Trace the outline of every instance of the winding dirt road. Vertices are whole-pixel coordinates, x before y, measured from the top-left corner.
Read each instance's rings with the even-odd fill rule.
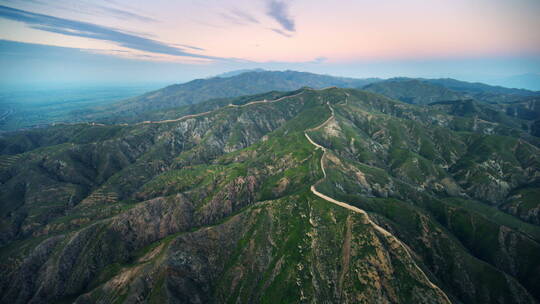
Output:
[[[304,92],[300,92],[293,95],[286,96],[273,100],[264,100],[254,101],[241,105],[228,104],[227,106],[221,107],[215,110],[194,114],[185,115],[179,118],[169,120],[153,121],[146,121],[138,123],[136,125],[147,124],[160,124],[180,121],[185,119],[194,118],[206,115],[218,110],[229,107],[230,108],[240,108],[250,106],[256,104],[269,103],[273,103],[278,102],[284,100],[288,98],[295,97],[303,93]]]
[[[327,156],[327,149],[314,141],[312,139],[307,133],[311,131],[315,131],[323,127],[335,118],[335,113],[331,105],[327,103],[328,107],[330,108],[331,114],[330,118],[329,118],[319,126],[305,130],[304,134],[310,143],[315,146],[316,149],[320,149],[324,152],[321,158],[320,163],[323,174],[323,178],[310,187],[311,192],[315,195],[329,202],[352,211],[363,215],[371,226],[385,237],[391,242],[394,243],[403,248],[407,255],[413,263],[414,267],[419,271],[430,286],[430,287],[434,289],[445,299],[447,303],[452,303],[447,296],[437,285],[433,284],[422,270],[415,262],[407,247],[396,237],[386,230],[371,220],[367,212],[359,208],[337,200],[318,191],[315,187],[327,177],[323,159]],[[344,104],[347,104],[347,97]]]

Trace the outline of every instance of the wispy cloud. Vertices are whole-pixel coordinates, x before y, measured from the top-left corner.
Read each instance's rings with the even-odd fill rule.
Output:
[[[205,49],[203,48],[198,47],[184,44],[172,44],[174,45],[185,48],[187,48],[200,51],[205,51]]]
[[[108,41],[130,49],[153,53],[177,56],[183,56],[208,59],[225,59],[222,58],[190,53],[181,48],[172,46],[158,41],[109,27],[83,22],[29,12],[0,5],[0,18],[8,19],[25,23],[32,28],[49,32],[72,36],[82,37]],[[189,47],[193,50],[197,47]]]
[[[274,28],[271,28],[270,30],[278,34],[288,38],[292,37],[292,35],[282,30]]]
[[[110,7],[100,6],[102,5],[96,5],[96,8],[100,10],[101,12],[108,13],[120,19],[133,19],[138,21],[147,22],[157,22],[157,20],[149,17],[134,13],[130,12],[126,10]]]
[[[251,15],[245,12],[238,9],[232,9],[225,13],[220,14],[223,18],[232,23],[240,25],[254,24],[258,24],[259,22],[258,20]]]
[[[289,9],[288,5],[285,1],[275,0],[271,0],[267,2],[267,9],[266,14],[277,21],[281,25],[283,29],[291,32],[295,32],[295,23],[293,18],[289,14],[288,9]]]
[[[53,2],[49,2],[40,0],[7,0],[13,4],[29,2],[39,7],[49,8],[53,7],[61,10],[94,16],[101,16],[106,15],[123,20],[129,19],[141,22],[151,23],[158,22],[156,19],[140,14],[135,13],[123,8],[119,8],[121,5],[113,1],[107,1],[111,4],[117,6],[117,8],[110,6],[100,5],[93,2],[89,2],[82,0],[74,1],[58,0]]]
[[[237,17],[250,23],[255,23],[255,24],[259,23],[259,21],[251,15],[245,12],[238,9],[234,9],[230,11],[231,13],[232,14]]]
[[[249,25],[257,25],[274,32],[284,37],[291,38],[295,30],[295,23],[288,13],[288,4],[283,1],[277,0],[265,0],[266,2],[265,14],[269,16],[280,24],[281,28],[268,27],[263,24],[249,12],[237,8],[229,9],[222,12],[218,12],[218,14],[222,19],[231,24],[244,26]],[[205,25],[215,27],[220,27],[215,25],[204,23]]]

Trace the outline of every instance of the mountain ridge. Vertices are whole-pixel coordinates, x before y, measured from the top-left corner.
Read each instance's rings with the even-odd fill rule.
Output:
[[[255,94],[270,91],[287,91],[299,89],[303,87],[310,87],[317,89],[334,86],[344,88],[359,88],[368,89],[373,86],[389,83],[401,83],[405,81],[409,83],[432,84],[437,85],[440,91],[446,89],[446,94],[453,96],[449,99],[462,99],[471,96],[485,102],[515,102],[525,97],[538,96],[540,93],[521,89],[512,89],[478,83],[470,83],[453,79],[437,79],[393,78],[386,80],[375,78],[358,79],[332,76],[293,71],[269,71],[249,70],[244,72],[240,71],[232,71],[232,76],[224,77],[215,77],[204,79],[197,79],[184,84],[177,84],[114,104],[100,111],[110,112],[113,107],[119,116],[144,114],[149,111],[164,110],[186,105],[194,104],[211,99]],[[495,100],[495,97],[508,96],[502,100]],[[387,97],[396,98],[397,96],[387,93]],[[100,115],[90,114],[90,116],[99,119]],[[431,102],[442,101],[438,98]],[[157,105],[153,100],[159,101]]]
[[[333,86],[350,87],[357,87],[375,80],[346,78],[292,71],[251,71],[228,77],[214,77],[206,79],[197,79],[184,84],[177,84],[130,99],[114,104],[102,110],[109,111],[114,108],[116,112],[134,112],[138,113],[150,110],[155,110],[193,104],[215,98],[230,97],[262,93],[270,91],[289,91],[299,89],[303,87],[312,87],[316,89]]]
[[[376,78],[356,79],[292,71],[238,71],[232,71],[229,77],[215,77],[194,80],[186,83],[173,85],[135,97],[114,102],[99,106],[92,106],[86,105],[75,110],[61,111],[51,117],[52,121],[59,123],[93,122],[100,123],[130,123],[150,120],[166,112],[173,112],[179,107],[190,107],[204,101],[213,100],[218,103],[218,99],[257,94],[263,94],[270,91],[288,91],[295,90],[305,87],[322,88],[332,86],[347,88],[360,88],[368,86],[371,82],[373,87],[383,87],[389,83],[400,84],[404,87],[399,90],[408,90],[410,94],[415,91],[419,94],[413,98],[430,100],[427,96],[444,87],[452,92],[445,93],[454,99],[462,95],[466,98],[472,98],[486,103],[499,104],[517,103],[529,98],[537,97],[539,93],[525,90],[517,90],[446,79],[438,79],[395,78],[387,80]],[[43,117],[40,110],[33,114],[32,109],[28,109],[30,114],[20,117],[8,109],[3,113],[2,128],[6,131],[22,127],[42,127],[47,125],[47,116]],[[387,88],[378,93],[384,93],[388,96],[410,102],[411,96],[406,96],[397,92],[396,88]],[[406,88],[405,83],[421,82],[424,87],[430,84],[439,85],[424,92],[413,87]],[[431,95],[434,101],[444,101],[441,96]]]

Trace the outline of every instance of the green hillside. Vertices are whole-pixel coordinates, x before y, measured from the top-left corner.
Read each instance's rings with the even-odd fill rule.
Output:
[[[63,125],[9,134],[0,139],[0,264],[0,301],[4,303],[132,303],[298,303],[303,302],[366,303],[537,303],[540,298],[540,270],[539,181],[540,154],[537,139],[520,126],[521,118],[493,115],[470,115],[462,108],[475,105],[412,105],[366,91],[352,89],[330,88],[321,90],[303,89],[287,93],[269,93],[242,98],[220,99],[153,113],[148,122],[112,125],[83,124]]]

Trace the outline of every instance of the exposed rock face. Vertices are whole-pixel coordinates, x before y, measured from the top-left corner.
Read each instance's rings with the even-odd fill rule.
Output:
[[[6,200],[4,215],[10,215],[1,219],[11,228],[1,232],[0,244],[8,242],[14,238],[25,237],[35,233],[50,221],[50,216],[60,216],[65,210],[73,207],[82,202],[82,206],[108,203],[129,198],[136,190],[154,177],[171,168],[208,162],[217,156],[249,146],[260,139],[260,137],[284,124],[286,118],[290,118],[297,114],[303,104],[303,100],[298,100],[282,106],[268,107],[261,104],[262,109],[252,111],[247,108],[233,108],[214,114],[163,124],[148,124],[124,127],[124,135],[104,141],[85,144],[65,144],[48,148],[50,151],[24,153],[25,166],[11,166],[4,171],[3,182],[5,186],[0,192],[0,196]],[[47,215],[41,215],[29,223],[25,221],[29,209],[35,209],[42,205],[51,205],[55,202],[69,202],[54,207]]]
[[[533,224],[540,225],[540,203],[538,199],[540,196],[540,190],[537,188],[524,188],[514,192],[515,193],[511,193],[506,201],[501,207],[501,209],[515,216],[520,218],[525,221]]]
[[[47,131],[50,140],[22,147],[15,160],[0,170],[1,232],[0,302],[5,303],[39,303],[62,302],[89,303],[300,303],[449,303],[534,303],[540,299],[540,228],[538,222],[539,151],[536,142],[508,124],[447,113],[444,109],[409,105],[356,89],[301,90],[275,102],[244,100],[242,104],[166,122],[119,126],[99,126],[99,132],[114,129],[101,137],[93,136],[96,126],[85,126],[75,133],[74,126],[65,126],[68,138],[56,139],[57,127]],[[312,185],[325,195],[367,211],[374,223],[393,234],[392,238],[375,227],[364,214],[337,206],[309,192]],[[326,150],[315,149],[303,133]],[[5,147],[16,147],[12,144],[7,137]]]
[[[234,217],[220,225],[180,235],[168,243],[155,248],[159,253],[149,252],[150,259],[142,259],[145,263],[124,269],[117,275],[97,290],[80,297],[77,302],[81,303],[98,301],[118,293],[125,294],[128,303],[140,299],[153,299],[166,298],[170,301],[192,303],[225,302],[237,297],[243,302],[261,302],[272,299],[279,302],[295,299],[306,300],[324,297],[331,301],[350,303],[378,301],[386,302],[446,303],[413,268],[414,261],[408,259],[388,242],[386,238],[373,231],[359,215],[348,214],[344,211],[322,206],[325,202],[306,200],[296,201],[301,197],[291,197],[289,201],[270,201],[261,204],[257,209]],[[294,256],[283,255],[284,245],[291,242],[290,237],[301,237],[300,243],[295,243],[299,253]],[[306,215],[297,225],[297,231],[291,231],[290,217],[295,217],[294,212]],[[320,217],[329,215],[345,221],[323,222]],[[313,209],[310,204],[321,205],[322,208]],[[321,229],[328,229],[328,233],[319,233]],[[279,293],[273,294],[275,288],[279,288]],[[310,218],[304,212],[311,212]]]

